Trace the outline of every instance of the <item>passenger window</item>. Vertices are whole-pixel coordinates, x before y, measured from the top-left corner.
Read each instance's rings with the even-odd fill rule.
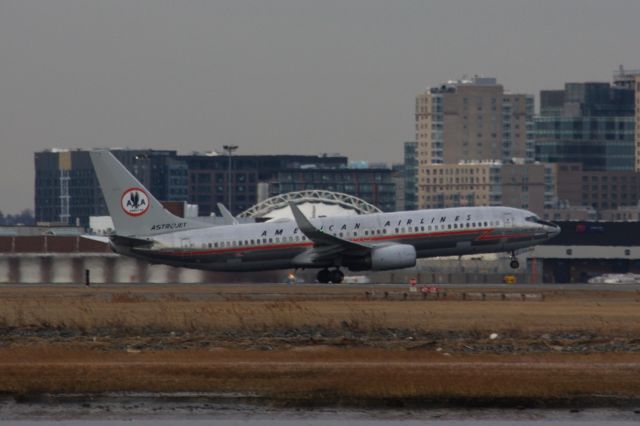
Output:
[[[273,243],[273,239],[271,238],[269,238],[269,243]]]
[[[448,229],[451,229],[451,224],[448,224]]]

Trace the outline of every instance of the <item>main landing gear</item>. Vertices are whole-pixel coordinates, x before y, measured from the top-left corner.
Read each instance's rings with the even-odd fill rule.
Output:
[[[510,267],[513,269],[518,269],[520,265],[519,266],[519,262],[516,256],[514,251],[513,250],[511,254]]]
[[[323,283],[329,283],[329,282],[337,284],[342,283],[344,278],[344,274],[338,269],[331,270],[327,269],[323,269],[318,272],[317,277],[318,282]]]

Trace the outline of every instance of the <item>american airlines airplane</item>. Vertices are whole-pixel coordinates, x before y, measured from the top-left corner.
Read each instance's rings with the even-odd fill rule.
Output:
[[[386,270],[414,267],[418,258],[498,252],[511,252],[511,266],[516,269],[519,265],[514,251],[541,243],[559,233],[559,227],[525,210],[503,207],[466,207],[308,219],[295,204],[290,204],[295,220],[259,223],[240,224],[223,208],[227,225],[214,226],[196,219],[180,218],[168,212],[132,174],[108,151],[94,151],[90,154],[116,233],[108,238],[114,252],[151,262],[180,267],[218,271],[253,271],[298,268],[318,268],[317,280],[322,283],[341,283],[344,276],[341,266],[353,271]]]

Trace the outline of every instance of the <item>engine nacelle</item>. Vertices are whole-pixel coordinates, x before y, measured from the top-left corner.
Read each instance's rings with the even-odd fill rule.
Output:
[[[374,271],[408,268],[416,265],[416,251],[414,246],[403,244],[397,244],[384,247],[380,247],[373,250],[370,255],[365,258],[356,260],[345,265],[351,270],[357,271],[368,270],[376,270]]]

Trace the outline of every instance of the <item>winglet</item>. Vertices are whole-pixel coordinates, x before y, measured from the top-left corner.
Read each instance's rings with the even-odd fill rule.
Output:
[[[299,228],[305,235],[311,239],[314,239],[309,235],[318,232],[322,232],[315,228],[307,218],[301,211],[298,206],[294,203],[290,201],[288,204],[291,209],[294,216],[296,222]]]
[[[291,209],[298,227],[303,234],[317,245],[328,246],[336,246],[352,250],[369,250],[368,246],[341,238],[335,235],[329,234],[314,226],[295,204],[292,202],[288,202]]]
[[[224,220],[225,225],[235,225],[239,224],[239,222],[222,203],[217,203],[217,206]]]

